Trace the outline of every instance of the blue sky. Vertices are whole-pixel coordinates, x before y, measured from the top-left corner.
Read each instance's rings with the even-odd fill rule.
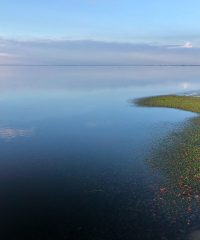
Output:
[[[2,0],[0,8],[0,64],[92,64],[200,64],[200,13],[199,15],[200,4],[200,0],[192,0],[188,1],[184,0],[122,0],[19,0]]]
[[[0,36],[8,38],[54,38],[77,39],[81,40],[86,39],[110,41],[139,42],[154,42],[177,43],[189,41],[198,41],[198,35],[200,32],[200,16],[199,12],[200,6],[200,1],[196,0],[153,0],[149,1],[145,0],[58,0],[19,0],[15,1],[11,0],[2,0],[0,10],[0,20],[1,24],[0,31]]]

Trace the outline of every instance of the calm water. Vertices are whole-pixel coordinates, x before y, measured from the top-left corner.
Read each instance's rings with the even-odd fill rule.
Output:
[[[56,239],[112,240],[153,239],[188,239],[187,234],[194,230],[198,230],[198,221],[191,226],[187,226],[183,223],[178,221],[172,224],[163,210],[157,210],[158,206],[155,202],[155,194],[161,183],[165,180],[161,173],[152,169],[147,160],[153,145],[195,114],[171,109],[160,109],[140,108],[131,103],[132,99],[144,96],[169,93],[177,93],[200,88],[200,68],[196,67],[47,67],[1,67],[0,72],[0,212],[0,239],[4,240],[27,239],[47,240]]]

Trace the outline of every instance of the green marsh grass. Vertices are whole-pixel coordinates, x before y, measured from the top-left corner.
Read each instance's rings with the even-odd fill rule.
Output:
[[[149,165],[156,170],[162,173],[166,179],[165,183],[159,187],[159,189],[156,195],[156,200],[159,204],[160,211],[165,211],[174,223],[182,219],[186,225],[191,225],[195,218],[199,216],[200,204],[200,117],[198,116],[184,123],[182,127],[174,131],[159,141],[153,149],[148,160]],[[153,107],[163,107],[179,109],[193,112],[200,113],[200,97],[185,96],[166,95],[164,96],[158,96],[139,99],[135,102],[140,106]]]
[[[141,106],[154,107],[163,107],[180,109],[197,113],[200,113],[200,97],[190,96],[186,96],[168,95],[160,95],[162,96],[157,96],[142,98],[137,100],[136,103]]]

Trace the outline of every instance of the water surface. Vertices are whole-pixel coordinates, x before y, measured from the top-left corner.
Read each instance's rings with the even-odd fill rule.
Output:
[[[131,99],[152,95],[178,93],[196,89],[200,89],[200,67],[0,67],[0,76],[0,196],[1,202],[0,207],[1,239],[85,239],[90,240],[125,239],[184,239],[193,229],[198,230],[198,221],[188,226],[181,222],[171,222],[165,212],[160,209],[155,201],[155,195],[165,179],[161,172],[155,170],[147,163],[151,150],[156,143],[175,130],[184,122],[197,115],[188,112],[171,109],[137,107],[131,103]]]

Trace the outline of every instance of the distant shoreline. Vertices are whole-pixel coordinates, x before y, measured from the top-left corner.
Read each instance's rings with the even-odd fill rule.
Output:
[[[200,67],[200,64],[0,64],[0,67],[51,67],[49,66],[54,67]]]

